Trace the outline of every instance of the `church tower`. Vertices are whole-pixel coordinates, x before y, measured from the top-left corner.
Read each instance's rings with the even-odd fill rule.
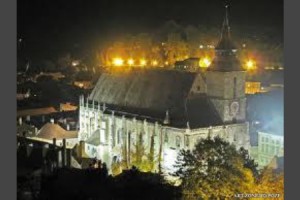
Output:
[[[225,6],[226,12],[222,28],[220,39],[215,49],[215,57],[212,63],[207,72],[206,78],[207,86],[207,94],[212,102],[216,108],[223,122],[223,123],[227,124],[245,121],[246,109],[245,85],[246,71],[242,67],[236,55],[237,49],[231,39],[228,15],[228,5]]]

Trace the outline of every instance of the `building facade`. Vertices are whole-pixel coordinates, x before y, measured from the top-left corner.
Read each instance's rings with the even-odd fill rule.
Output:
[[[246,107],[245,84],[246,73],[236,57],[236,48],[231,40],[228,17],[226,9],[226,16],[224,21],[220,40],[215,49],[215,57],[209,69],[205,72],[194,72],[156,69],[148,70],[133,70],[129,72],[110,74],[102,74],[91,94],[86,98],[80,96],[80,124],[79,141],[85,141],[86,153],[91,157],[96,157],[111,166],[114,162],[125,161],[131,163],[131,155],[138,143],[143,145],[146,152],[154,151],[155,159],[159,159],[161,168],[166,171],[172,171],[179,149],[193,149],[199,139],[218,136],[236,145],[237,148],[243,147],[249,149],[250,145],[249,136],[249,126],[246,120]]]
[[[275,133],[264,131],[258,131],[258,145],[256,146],[251,147],[251,157],[253,157],[257,162],[259,168],[262,168],[270,164],[274,157],[283,157],[284,155],[284,139],[283,135],[273,134]]]

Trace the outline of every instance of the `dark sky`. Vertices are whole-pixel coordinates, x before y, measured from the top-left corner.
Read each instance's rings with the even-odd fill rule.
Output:
[[[38,43],[41,45],[46,44],[49,48],[58,44],[67,46],[72,43],[81,42],[93,42],[95,38],[103,38],[115,35],[121,35],[125,33],[135,33],[154,30],[160,27],[165,21],[174,20],[181,25],[185,25],[189,24],[194,25],[220,26],[224,15],[224,4],[222,0],[117,0],[18,0],[17,10],[18,16],[18,35],[24,38],[29,43],[33,44]],[[283,0],[231,0],[230,17],[233,29],[244,25],[256,27],[270,27],[275,29],[277,33],[283,34]]]

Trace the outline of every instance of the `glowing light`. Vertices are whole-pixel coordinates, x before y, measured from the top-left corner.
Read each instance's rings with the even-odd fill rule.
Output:
[[[200,67],[205,68],[209,67],[211,63],[211,60],[209,58],[205,57],[206,58],[200,59],[199,64]]]
[[[78,66],[79,65],[79,61],[75,60],[76,61],[72,61],[72,66]]]
[[[155,60],[153,60],[152,63],[153,66],[157,66],[158,64],[159,63]]]
[[[146,60],[145,59],[141,59],[140,61],[140,65],[143,66],[147,65],[146,64]]]
[[[247,70],[252,70],[256,68],[256,65],[254,61],[252,60],[248,60],[246,63]]]
[[[113,61],[113,65],[118,66],[122,66],[124,62],[121,58],[115,58]]]
[[[127,63],[128,63],[128,65],[132,66],[134,64],[134,60],[133,59],[129,59]]]
[[[167,60],[165,63],[165,65],[168,65],[169,64]]]
[[[202,49],[205,47],[202,45],[200,45],[199,48]]]

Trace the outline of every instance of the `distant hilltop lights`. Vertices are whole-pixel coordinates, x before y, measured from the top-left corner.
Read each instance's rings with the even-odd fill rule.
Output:
[[[142,67],[140,68],[149,67],[159,67],[170,66],[171,64],[167,61],[163,61],[155,59],[138,58],[134,58],[130,57],[126,59],[124,59],[121,57],[114,57],[116,58],[112,59],[109,66],[114,67]],[[246,70],[250,72],[255,72],[258,68],[256,59],[252,58],[248,58],[246,59],[242,59],[243,67]],[[197,66],[200,68],[208,68],[212,65],[213,57],[206,55],[204,56],[199,58],[199,60]],[[285,68],[281,67],[264,67],[265,70],[282,70]],[[79,64],[76,60],[71,65],[75,66]],[[186,56],[185,57],[186,59],[182,61],[184,62],[195,58],[186,58]],[[184,68],[187,69],[187,67]]]
[[[158,66],[159,64],[159,62],[158,61],[154,59],[154,60],[149,61],[144,58],[141,58],[136,60],[132,58],[129,58],[129,59],[125,61],[125,60],[119,57],[112,59],[112,66],[118,66],[116,67],[125,66],[139,66],[143,67],[147,65],[148,64],[152,66]],[[167,63],[168,62],[164,63],[167,64]]]
[[[143,58],[136,60],[132,58],[130,58],[127,60],[125,60],[119,57],[117,57],[112,60],[112,66],[120,67],[124,66],[131,66],[129,67],[138,66],[143,67],[147,65],[155,67],[158,66],[165,65],[165,66],[169,65],[169,62],[167,61],[163,62],[159,62],[159,61],[155,59],[151,60],[147,60]],[[199,58],[199,67],[204,68],[205,68],[209,67],[212,61],[212,59],[211,58],[206,56],[207,57]],[[188,55],[184,58],[188,59]]]

